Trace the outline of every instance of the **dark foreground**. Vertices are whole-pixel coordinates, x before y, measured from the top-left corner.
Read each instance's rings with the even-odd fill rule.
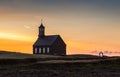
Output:
[[[64,60],[65,61],[67,62],[62,62],[63,60],[57,60],[55,60],[60,62],[55,62],[48,60],[50,61],[43,59],[45,60],[41,59],[42,60],[38,59],[13,59],[15,60],[11,59],[6,59],[0,60],[0,77],[120,77],[120,58],[111,59],[107,58],[109,59],[96,59],[99,61],[92,61],[92,59],[91,58],[91,62],[82,62],[75,60]],[[47,61],[49,62],[46,62]]]
[[[83,55],[85,54],[80,55],[76,55],[60,56],[42,55],[34,55],[19,53],[1,51],[0,54],[0,77],[120,77],[120,57],[105,57],[101,58],[97,56],[89,55]]]

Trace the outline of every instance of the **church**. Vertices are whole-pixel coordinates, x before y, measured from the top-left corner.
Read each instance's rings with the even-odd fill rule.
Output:
[[[45,35],[45,28],[41,22],[40,28],[39,26],[39,31],[38,38],[34,44],[33,45],[33,54],[41,54],[56,55],[66,55],[66,45],[62,38],[61,39],[60,35]]]

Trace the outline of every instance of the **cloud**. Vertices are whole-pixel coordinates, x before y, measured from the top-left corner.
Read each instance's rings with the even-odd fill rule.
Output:
[[[26,29],[30,29],[31,27],[26,25],[24,26]]]

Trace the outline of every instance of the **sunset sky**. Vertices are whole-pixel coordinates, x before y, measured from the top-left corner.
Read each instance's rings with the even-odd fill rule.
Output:
[[[95,54],[97,50],[98,51],[110,51],[105,54],[106,55],[119,55],[120,57],[119,51],[120,53],[120,0],[0,0],[0,50],[6,50],[18,52],[28,53],[32,53],[32,46],[33,44],[36,40],[38,36],[38,27],[39,27],[41,23],[41,19],[43,19],[43,23],[45,27],[46,31],[46,35],[52,35],[59,34],[63,38],[67,45],[67,53],[70,54],[79,54],[84,53]]]

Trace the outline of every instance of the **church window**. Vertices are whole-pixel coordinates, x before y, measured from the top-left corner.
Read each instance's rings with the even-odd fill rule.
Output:
[[[45,53],[45,48],[43,48],[43,53]]]
[[[41,53],[41,48],[39,48],[39,53]]]
[[[48,46],[47,51],[48,54],[50,50]]]
[[[39,29],[42,31],[43,31],[43,28]]]
[[[37,48],[35,48],[35,53],[37,53]]]

